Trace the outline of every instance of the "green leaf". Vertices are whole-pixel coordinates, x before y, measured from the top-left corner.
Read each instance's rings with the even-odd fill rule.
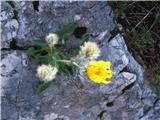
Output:
[[[149,31],[144,31],[143,38],[142,38],[145,44],[146,43],[150,43],[152,39],[152,33]]]
[[[50,84],[51,86],[52,81],[48,81],[50,82],[43,83],[39,85],[36,92],[37,94],[41,94],[43,92],[48,88],[49,88]]]
[[[73,68],[74,66],[70,64],[58,61],[54,60],[50,61],[49,65],[50,64],[58,68],[59,72],[61,72],[65,74],[66,75],[72,75],[73,73]],[[62,52],[58,50],[56,48],[52,54],[53,57],[58,60],[70,60],[70,56],[69,56],[63,52]]]
[[[134,40],[139,40],[140,38],[141,37],[139,32],[137,31],[133,31],[133,35],[132,33],[133,37]]]
[[[28,57],[36,61],[42,62],[47,64],[49,61],[50,59],[51,61],[51,58],[47,52],[47,50],[44,51],[43,49],[39,49],[29,48],[27,51],[27,53]],[[45,54],[44,55],[44,53],[45,53]]]
[[[47,42],[45,40],[41,39],[36,39],[38,40],[34,40],[33,43],[34,44],[39,46],[43,46],[42,47],[47,45]]]
[[[51,60],[49,56],[44,56],[36,55],[35,58],[35,60],[43,63],[48,64],[50,60]]]
[[[27,51],[28,56],[29,55],[33,53],[34,49],[33,48],[29,48]]]
[[[26,55],[30,56],[28,57],[33,59],[34,57],[34,52],[35,52],[33,48],[29,48],[26,53],[28,54]]]
[[[78,26],[79,25],[77,21],[70,23],[59,30],[57,33],[60,38],[61,39],[62,39],[73,33],[74,31]]]
[[[125,17],[125,15],[127,8],[124,4],[119,4],[118,9],[118,14],[123,17]]]

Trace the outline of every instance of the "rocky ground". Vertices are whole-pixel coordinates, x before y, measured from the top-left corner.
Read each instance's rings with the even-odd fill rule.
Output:
[[[113,19],[114,15],[110,6],[105,2],[19,2],[16,1],[12,2],[1,2],[1,25],[2,29],[1,50],[1,108],[1,116],[2,120],[160,120],[160,100],[144,83],[143,74],[144,70],[136,61],[128,50],[122,35],[118,32],[114,37],[111,33],[117,25],[116,21]],[[37,64],[27,58],[26,49],[32,45],[32,40],[35,38],[44,38],[48,33],[57,31],[61,27],[76,19],[80,19],[80,27],[85,27],[87,30],[86,34],[92,35],[102,51],[100,59],[109,60],[112,62],[113,78],[111,79],[112,83],[108,85],[99,84],[99,85],[85,83],[85,79],[80,76],[66,77],[59,75],[48,90],[41,95],[36,95],[35,90],[38,84],[38,80],[35,75]],[[80,39],[75,37],[73,34],[73,39]]]

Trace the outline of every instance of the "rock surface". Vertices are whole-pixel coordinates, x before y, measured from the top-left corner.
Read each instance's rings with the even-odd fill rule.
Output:
[[[95,38],[94,40],[98,43],[101,48],[102,52],[100,59],[109,60],[112,62],[113,78],[111,79],[112,83],[108,85],[88,83],[90,84],[83,83],[83,78],[78,76],[70,77],[58,76],[49,89],[40,95],[36,95],[35,90],[39,82],[35,75],[36,73],[37,63],[29,61],[24,50],[2,50],[1,72],[1,97],[2,109],[1,114],[2,120],[160,120],[160,99],[144,84],[143,75],[143,69],[135,60],[129,52],[121,34],[117,34],[113,39],[109,40],[111,36],[110,32],[113,30],[116,25],[113,19],[113,12],[110,7],[106,2],[64,2],[60,1],[54,2],[39,2],[39,3],[14,1],[12,5],[7,2],[2,2],[2,10],[1,14],[2,30],[2,48],[10,48],[10,42],[15,39],[18,47],[25,48],[31,45],[32,39],[38,37],[42,38],[50,32],[54,32],[67,23],[79,18],[81,26],[87,27],[87,34],[92,34]],[[15,11],[17,11],[17,15],[15,20]]]
[[[65,3],[61,1],[58,2],[48,1],[45,2],[41,1],[39,3],[33,4],[33,2],[15,1],[13,4],[14,8],[11,8],[11,7],[8,3],[4,2],[2,2],[2,6],[4,5],[5,8],[2,7],[2,17],[1,19],[3,20],[2,25],[3,29],[2,30],[2,39],[3,37],[2,43],[2,47],[7,47],[10,45],[6,46],[3,46],[7,43],[13,39],[11,38],[15,38],[18,46],[26,47],[32,45],[31,41],[36,38],[44,38],[47,34],[51,32],[55,32],[61,27],[78,18],[80,21],[80,25],[87,28],[87,33],[85,34],[90,34],[94,36],[98,35],[106,30],[108,30],[107,37],[110,38],[109,33],[115,26],[113,19],[113,11],[112,11],[110,6],[103,2],[65,2]],[[5,23],[10,19],[12,20],[14,15],[13,14],[13,9],[17,12],[17,20],[19,24],[19,25],[15,24],[14,35],[10,36],[8,36],[8,32],[4,32],[9,30],[8,29],[8,27],[14,27],[10,23],[7,28],[4,23]],[[7,12],[9,12],[9,16],[8,14]],[[95,28],[97,29],[92,29]],[[5,38],[7,37],[8,39]]]

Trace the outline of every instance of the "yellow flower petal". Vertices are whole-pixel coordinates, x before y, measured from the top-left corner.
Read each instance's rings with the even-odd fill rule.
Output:
[[[111,72],[110,67],[111,63],[110,62],[100,61],[94,61],[96,62],[91,62],[88,66],[86,71],[87,77],[88,75],[89,80],[93,81],[91,82],[100,83],[108,84],[111,82],[106,79],[113,77],[112,76],[112,70]]]
[[[104,80],[106,81],[102,81],[102,83],[106,84],[110,84],[111,82],[112,81]]]

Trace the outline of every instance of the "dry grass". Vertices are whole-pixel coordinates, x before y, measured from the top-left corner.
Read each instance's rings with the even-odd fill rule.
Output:
[[[155,91],[160,93],[160,2],[156,2],[152,1],[148,2],[133,1],[131,2],[110,2],[111,6],[115,9],[116,13],[115,19],[117,20],[117,21],[123,28],[121,32],[123,33],[127,44],[130,51],[139,62],[142,66],[143,65],[146,70],[145,77],[149,84],[151,84],[151,87],[155,89]]]

